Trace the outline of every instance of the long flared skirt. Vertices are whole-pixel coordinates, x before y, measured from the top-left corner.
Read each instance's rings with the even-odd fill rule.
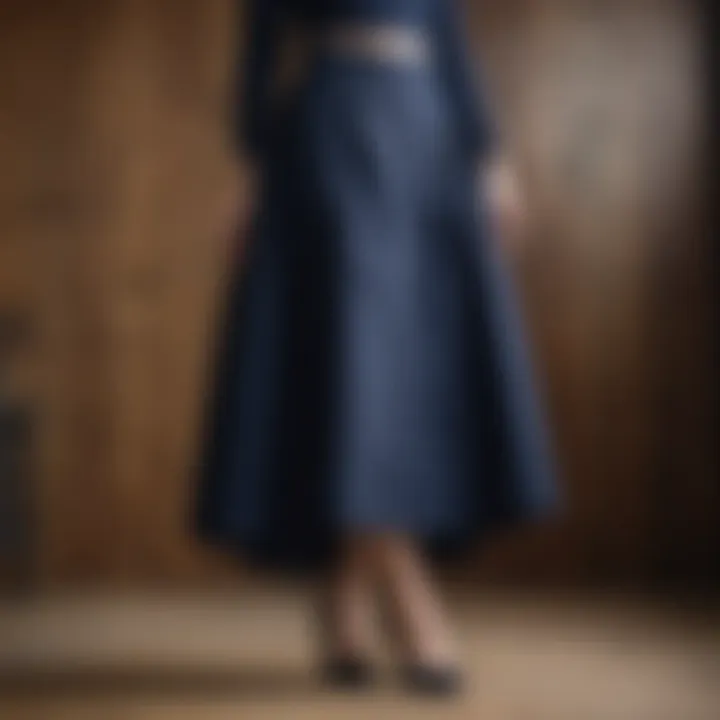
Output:
[[[459,553],[491,528],[547,514],[556,506],[557,496],[545,426],[513,292],[475,187],[475,166],[457,139],[451,109],[433,73],[426,69],[388,68],[340,60],[320,62],[307,86],[287,112],[273,143],[262,201],[242,262],[232,275],[219,331],[201,467],[197,517],[202,537],[264,565],[301,570],[326,566],[334,557],[342,533],[389,531],[409,533],[434,552]]]

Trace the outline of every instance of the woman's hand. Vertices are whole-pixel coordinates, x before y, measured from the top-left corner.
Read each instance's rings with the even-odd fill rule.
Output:
[[[251,218],[255,212],[259,194],[260,172],[257,165],[248,160],[243,160],[233,168],[226,190],[220,204],[219,233],[226,240],[230,247],[230,252],[234,252],[237,248],[238,243],[243,244],[245,235]]]
[[[489,164],[483,168],[481,178],[482,190],[485,194],[492,217],[492,221],[497,229],[503,246],[506,250],[513,254],[519,250],[524,240],[527,223],[527,215],[525,201],[519,179],[511,161],[505,157],[498,157],[491,160]]]

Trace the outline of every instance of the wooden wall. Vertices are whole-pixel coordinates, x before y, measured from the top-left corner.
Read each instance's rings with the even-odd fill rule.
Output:
[[[107,585],[194,584],[225,581],[228,566],[193,545],[185,524],[209,332],[227,250],[227,205],[235,185],[225,132],[225,106],[236,30],[229,0],[10,0],[0,10],[0,308],[21,319],[28,332],[2,370],[35,417],[34,482],[38,546],[36,579],[45,587],[78,584]],[[496,578],[690,582],[716,576],[720,523],[711,395],[714,385],[709,318],[708,236],[701,216],[703,137],[697,17],[689,2],[514,2],[473,4],[473,14],[502,123],[518,149],[531,192],[535,236],[517,263],[556,431],[569,512],[555,529],[525,532],[496,546],[473,573]]]

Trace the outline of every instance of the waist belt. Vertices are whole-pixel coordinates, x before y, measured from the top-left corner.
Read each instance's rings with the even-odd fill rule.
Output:
[[[428,63],[432,58],[433,45],[426,32],[418,28],[400,26],[347,23],[331,26],[323,30],[318,37],[319,48],[327,53],[345,57],[370,60],[381,63],[420,65]]]

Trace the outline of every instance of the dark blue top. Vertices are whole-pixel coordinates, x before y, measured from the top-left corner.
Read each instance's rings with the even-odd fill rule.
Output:
[[[449,101],[455,107],[460,129],[466,140],[469,153],[479,156],[484,155],[494,142],[494,130],[478,79],[475,75],[465,33],[462,29],[456,0],[246,0],[249,12],[245,17],[249,32],[248,55],[240,59],[238,77],[241,87],[237,88],[239,145],[246,152],[259,159],[263,156],[267,146],[272,109],[270,99],[270,89],[283,28],[287,21],[300,21],[312,27],[335,21],[344,22],[353,20],[418,27],[429,33],[434,40],[442,79],[447,88]]]

